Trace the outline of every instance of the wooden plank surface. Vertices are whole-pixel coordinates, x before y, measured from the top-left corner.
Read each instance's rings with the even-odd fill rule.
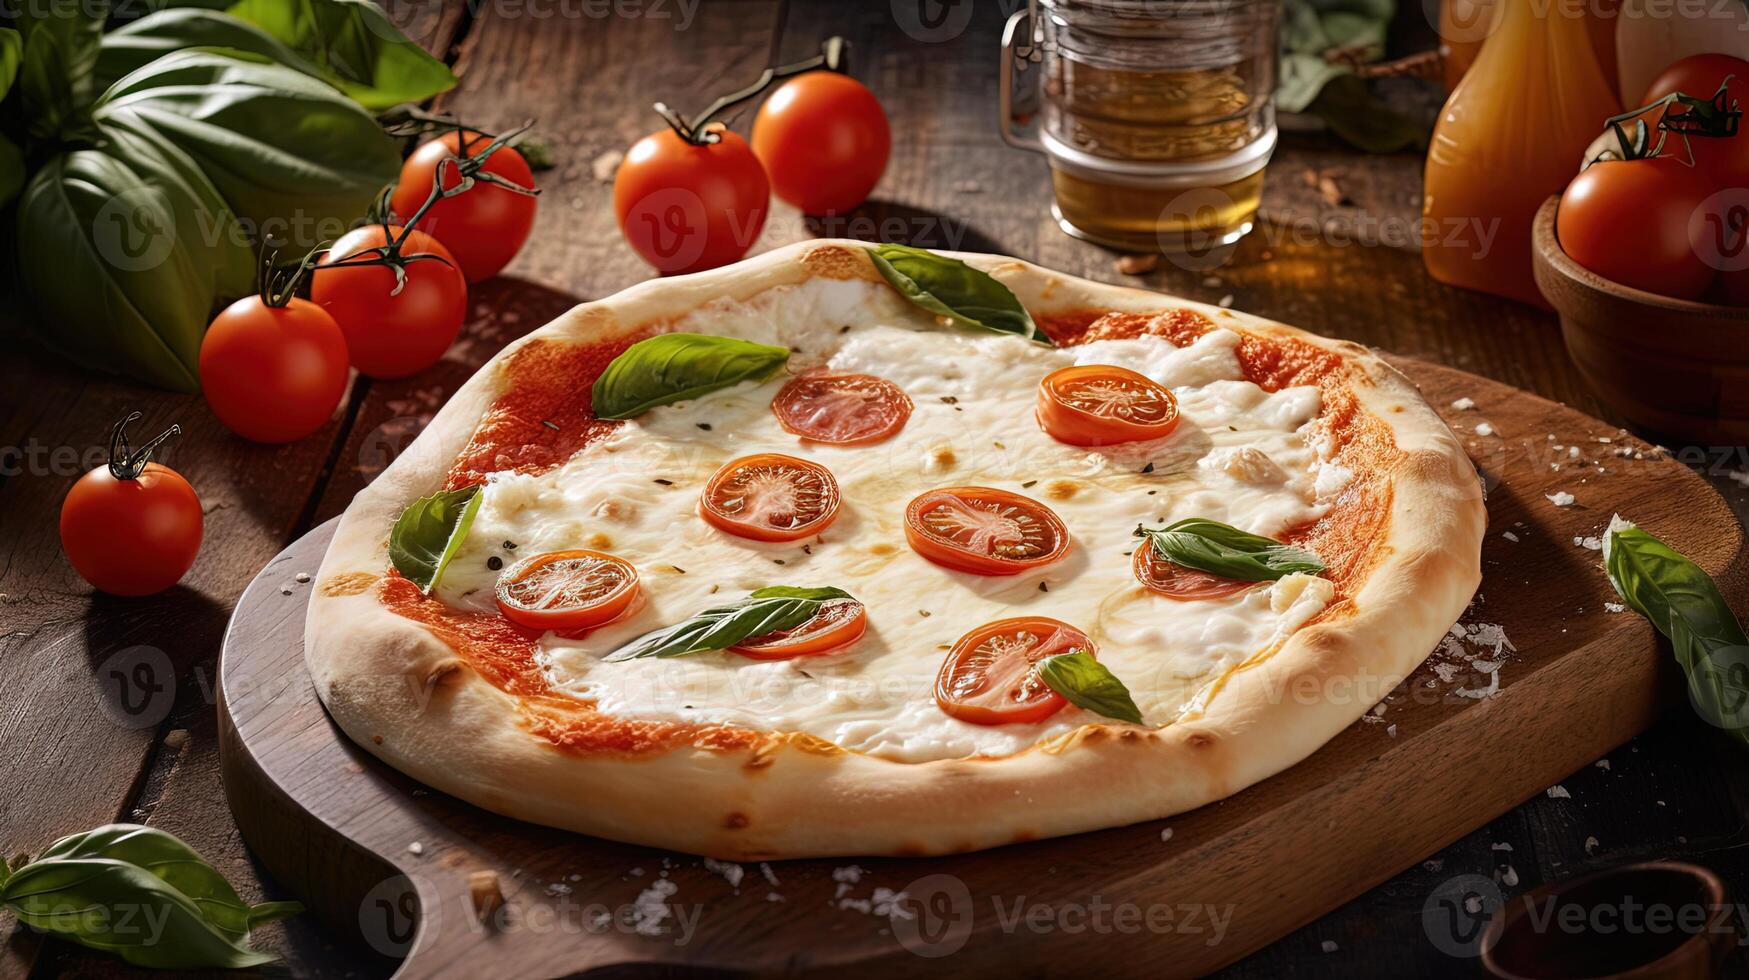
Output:
[[[750,973],[992,975],[1019,961],[1041,972],[1192,977],[1227,964],[1469,831],[1643,730],[1672,695],[1675,671],[1657,652],[1645,620],[1606,609],[1611,592],[1591,551],[1575,544],[1618,510],[1659,514],[1658,530],[1709,570],[1737,602],[1749,597],[1749,550],[1725,507],[1697,476],[1603,423],[1499,383],[1420,361],[1399,361],[1436,406],[1471,397],[1476,409],[1446,409],[1489,483],[1489,524],[1513,531],[1484,541],[1481,593],[1461,621],[1467,628],[1392,692],[1326,689],[1369,713],[1304,762],[1228,800],[1162,821],[947,858],[802,860],[731,866],[532,827],[427,791],[360,752],[327,719],[304,671],[301,624],[311,585],[284,585],[318,564],[334,528],[326,524],[282,553],[247,591],[227,632],[220,680],[226,790],[243,833],[266,865],[367,946],[405,953],[408,980],[481,974],[545,976],[631,965],[713,967]],[[493,929],[481,929],[470,907],[470,879],[489,872],[509,902]],[[1546,497],[1574,477],[1547,464],[1582,445],[1583,504],[1558,509]],[[658,875],[675,891],[655,898],[662,914],[637,908]],[[400,922],[401,901],[378,901],[404,888],[418,909]],[[1481,783],[1471,777],[1501,758],[1512,760]],[[1458,935],[1445,949],[1460,954],[1477,948]]]
[[[648,272],[620,242],[594,162],[659,125],[647,104],[657,98],[694,108],[764,64],[777,5],[754,1],[704,3],[687,22],[674,2],[667,16],[558,16],[556,3],[464,4],[401,0],[389,5],[431,50],[454,53],[464,84],[443,102],[484,126],[538,118],[560,161],[539,178],[545,191],[535,237],[504,279],[475,289],[467,335],[441,367],[396,384],[357,384],[345,413],[321,434],[283,451],[254,448],[223,432],[198,400],[80,374],[37,350],[14,346],[0,366],[0,687],[0,785],[25,789],[0,795],[0,850],[13,854],[114,817],[148,820],[185,836],[253,897],[282,897],[243,849],[219,790],[211,689],[218,634],[242,584],[280,547],[341,508],[478,362],[555,311],[646,278]],[[791,211],[774,214],[765,242],[784,242],[818,231],[1010,252],[1077,275],[1144,285],[1236,307],[1486,375],[1595,413],[1546,313],[1431,282],[1400,232],[1419,212],[1419,159],[1411,154],[1365,159],[1318,136],[1287,136],[1270,171],[1263,224],[1223,267],[1203,271],[1166,264],[1143,278],[1118,275],[1110,253],[1063,236],[1048,219],[1043,161],[1002,146],[993,125],[997,29],[1006,4],[977,4],[964,32],[941,42],[906,36],[888,4],[793,3],[782,54],[799,57],[830,32],[852,38],[856,73],[873,87],[894,118],[894,157],[874,202],[844,223],[809,226]],[[1508,891],[1612,860],[1677,852],[1715,867],[1741,890],[1749,887],[1742,815],[1749,806],[1749,766],[1722,738],[1680,711],[1628,748],[1563,780],[1571,799],[1538,798],[1428,859],[1438,870],[1411,870],[1227,972],[1236,977],[1378,974],[1469,976],[1472,964],[1439,954],[1420,928],[1422,904],[1438,885],[1460,872],[1519,882]],[[140,603],[94,598],[59,557],[54,527],[61,497],[115,419],[132,407],[146,412],[146,426],[179,421],[188,432],[164,457],[197,484],[208,510],[208,544],[189,580],[171,595]],[[169,716],[138,729],[110,722],[95,693],[111,658],[138,644],[162,649],[178,682]],[[386,964],[334,943],[314,922],[296,920],[266,928],[262,937],[296,975],[382,973]],[[1,916],[0,974],[124,973],[103,957],[37,939]],[[1673,447],[1720,488],[1740,516],[1749,512],[1744,447]],[[1303,176],[1333,169],[1352,204],[1329,205]]]

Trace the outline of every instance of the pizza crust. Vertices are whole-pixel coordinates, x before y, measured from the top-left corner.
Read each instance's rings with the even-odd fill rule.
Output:
[[[1486,519],[1480,482],[1459,441],[1402,375],[1363,348],[1238,313],[1148,292],[1079,280],[1004,256],[959,255],[1006,283],[1037,316],[1084,309],[1149,312],[1170,306],[1200,311],[1221,326],[1312,344],[1340,355],[1367,379],[1353,388],[1363,411],[1387,423],[1403,455],[1394,467],[1387,531],[1370,572],[1342,611],[1298,630],[1278,649],[1226,674],[1177,722],[1155,731],[1095,723],[1011,756],[904,763],[848,751],[808,736],[760,735],[725,747],[688,745],[660,752],[593,754],[565,749],[530,732],[542,713],[560,707],[501,691],[424,627],[385,608],[374,589],[387,567],[388,530],[407,503],[438,489],[503,384],[510,353],[539,338],[598,343],[685,316],[706,304],[748,300],[767,289],[817,278],[880,280],[861,243],[825,240],[789,246],[720,270],[644,284],[580,307],[508,347],[457,391],[417,440],[344,512],[318,576],[306,626],[306,659],[319,696],[346,734],[386,763],[427,784],[502,815],[617,840],[739,860],[845,855],[928,855],[958,852],[1163,818],[1225,797],[1297,763],[1367,711],[1421,662],[1468,603],[1480,580],[1479,555]]]

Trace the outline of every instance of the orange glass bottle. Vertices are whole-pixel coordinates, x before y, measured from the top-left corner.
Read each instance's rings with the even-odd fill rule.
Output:
[[[1423,205],[1423,257],[1429,273],[1440,281],[1546,306],[1532,279],[1530,244],[1532,219],[1545,198],[1561,191],[1577,172],[1584,149],[1621,108],[1593,51],[1589,21],[1582,5],[1514,0],[1498,0],[1501,6],[1495,26],[1472,65],[1446,103],[1433,132],[1425,170]]]

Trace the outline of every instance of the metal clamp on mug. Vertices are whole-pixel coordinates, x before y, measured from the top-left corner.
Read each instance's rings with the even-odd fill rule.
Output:
[[[1034,0],[1010,17],[1003,34],[999,92],[1000,131],[1008,145],[1045,154],[1053,175],[1053,216],[1070,235],[1133,252],[1198,253],[1229,245],[1250,231],[1261,196],[1264,171],[1277,140],[1273,102],[1276,73],[1276,33],[1281,9],[1278,0]]]

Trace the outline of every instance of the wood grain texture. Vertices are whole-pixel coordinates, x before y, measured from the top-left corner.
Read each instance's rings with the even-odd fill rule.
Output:
[[[277,558],[244,597],[226,640],[220,696],[227,792],[246,838],[274,874],[311,898],[333,927],[357,930],[374,950],[408,953],[401,977],[469,976],[490,968],[520,975],[554,975],[615,966],[662,965],[813,974],[994,973],[1011,964],[1161,976],[1198,976],[1258,948],[1507,810],[1649,726],[1671,694],[1671,672],[1643,618],[1606,611],[1611,593],[1595,552],[1574,541],[1596,533],[1614,511],[1659,515],[1647,524],[1713,572],[1734,599],[1749,596],[1749,553],[1742,533],[1712,534],[1730,512],[1696,476],[1611,427],[1522,392],[1454,370],[1401,360],[1436,406],[1468,396],[1478,407],[1448,412],[1490,484],[1484,584],[1469,613],[1470,640],[1442,651],[1393,692],[1333,688],[1308,695],[1382,705],[1300,765],[1226,801],[1166,821],[950,858],[792,861],[729,867],[521,824],[424,790],[352,746],[327,720],[302,670],[301,617],[309,585],[282,586],[318,563],[331,527],[324,526]],[[509,901],[495,927],[480,926],[470,904],[470,876],[491,872]],[[1570,486],[1582,502],[1559,508],[1545,496]],[[646,892],[660,878],[672,893]]]

